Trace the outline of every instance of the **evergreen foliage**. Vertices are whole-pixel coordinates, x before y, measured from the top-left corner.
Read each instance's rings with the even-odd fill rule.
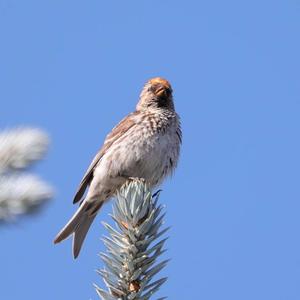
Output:
[[[159,192],[152,196],[149,187],[142,180],[134,180],[127,183],[120,189],[113,207],[112,217],[116,224],[116,229],[104,222],[104,225],[110,234],[110,238],[105,236],[103,240],[108,252],[99,254],[107,267],[98,271],[102,277],[108,289],[107,292],[95,285],[99,297],[104,300],[148,300],[168,278],[163,278],[153,281],[154,276],[162,270],[166,265],[168,260],[158,262],[158,258],[166,251],[163,248],[167,238],[161,238],[169,228],[162,228],[165,213],[161,213],[163,209],[162,205],[158,204]],[[166,299],[161,297],[159,300]]]

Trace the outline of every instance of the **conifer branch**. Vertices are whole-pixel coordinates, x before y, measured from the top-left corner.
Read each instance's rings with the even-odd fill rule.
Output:
[[[48,148],[49,143],[49,139],[47,134],[41,130],[36,128],[16,128],[18,129],[7,130],[0,133],[0,223],[15,220],[17,216],[33,212],[47,200],[53,197],[53,190],[49,185],[35,176],[21,172],[30,166],[33,162],[41,159],[45,154]]]
[[[25,168],[33,162],[41,159],[45,154],[48,148],[49,144],[49,139],[47,134],[41,130],[36,128],[19,128],[7,130],[0,133],[0,173],[2,173],[13,170],[17,170]]]
[[[96,290],[99,296],[103,300],[148,300],[160,287],[168,278],[163,278],[153,281],[154,276],[162,270],[166,265],[168,260],[157,262],[158,258],[166,251],[163,248],[167,238],[161,239],[161,238],[169,228],[162,229],[163,220],[165,215],[162,211],[164,206],[158,204],[159,191],[153,198],[149,187],[142,181],[135,180],[127,183],[120,189],[113,207],[113,212],[111,216],[116,224],[116,229],[105,222],[104,225],[110,234],[110,237],[104,237],[103,240],[108,252],[99,254],[107,267],[97,272],[102,276],[109,292],[107,292],[95,285]]]

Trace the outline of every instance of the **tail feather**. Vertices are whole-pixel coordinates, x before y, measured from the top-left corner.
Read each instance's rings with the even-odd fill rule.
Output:
[[[96,214],[90,216],[86,214],[82,219],[80,223],[76,229],[75,229],[73,237],[73,254],[74,258],[77,258],[79,254],[83,243],[85,239],[87,233],[93,221],[96,216]]]
[[[90,214],[91,209],[97,204],[92,205],[85,200],[70,220],[57,235],[54,240],[55,244],[60,242],[64,240],[70,236],[70,235],[74,234],[73,239],[73,255],[75,259],[78,256],[86,235],[97,213],[98,208],[94,213]],[[101,204],[97,203],[99,208],[103,205]]]

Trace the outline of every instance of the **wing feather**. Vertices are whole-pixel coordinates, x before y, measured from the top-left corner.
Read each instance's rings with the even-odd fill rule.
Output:
[[[74,198],[73,203],[79,202],[83,197],[86,190],[93,178],[94,169],[97,165],[103,156],[111,146],[131,128],[136,124],[138,112],[133,112],[127,116],[116,126],[112,129],[111,133],[108,134],[102,147],[98,152],[91,163],[79,185],[79,186]]]

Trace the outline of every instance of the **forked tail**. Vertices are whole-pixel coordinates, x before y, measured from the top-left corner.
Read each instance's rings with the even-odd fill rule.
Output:
[[[77,258],[87,233],[96,215],[98,210],[99,210],[103,203],[100,205],[95,203],[95,207],[97,204],[97,211],[92,214],[90,213],[93,208],[91,208],[91,203],[84,201],[70,220],[57,235],[54,240],[55,244],[60,242],[64,240],[73,234],[73,254],[74,258]]]

